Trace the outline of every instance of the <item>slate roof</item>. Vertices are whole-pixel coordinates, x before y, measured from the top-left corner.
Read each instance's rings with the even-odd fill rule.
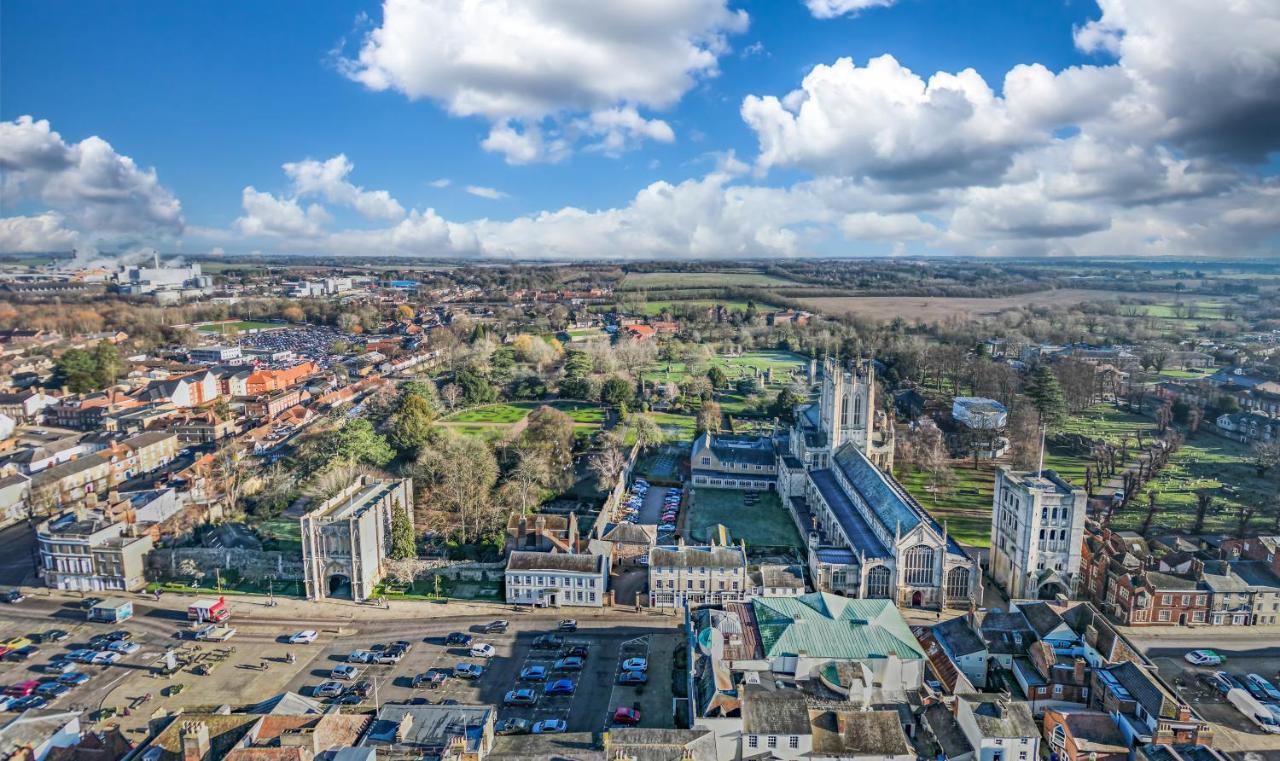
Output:
[[[885,657],[892,653],[903,659],[924,659],[924,655],[906,623],[891,601],[882,599],[853,599],[822,592],[816,592],[796,597],[757,597],[751,604],[762,650],[766,657],[807,653],[808,657],[850,660]]]
[[[973,710],[975,722],[984,737],[1003,738],[1038,737],[1040,733],[1028,703],[1015,701],[969,701],[964,698],[957,698],[968,701]]]
[[[1076,749],[1086,755],[1092,752],[1103,754],[1125,754],[1128,750],[1127,740],[1116,723],[1109,714],[1100,711],[1051,709],[1062,715],[1062,720],[1075,742]]]
[[[901,719],[896,711],[837,711],[814,709],[810,711],[813,751],[817,754],[845,757],[884,757],[914,754],[913,750],[902,728]],[[845,731],[840,732],[839,722],[842,717]]]
[[[661,546],[650,549],[650,568],[668,568],[672,567],[683,568],[743,568],[746,563],[745,555],[740,547],[724,546]]]
[[[830,508],[842,530],[849,537],[854,549],[863,551],[869,558],[886,558],[892,556],[837,481],[832,471],[825,469],[810,471],[809,476]]]
[[[742,463],[756,465],[772,466],[776,464],[776,458],[772,443],[767,439],[752,437],[747,438],[726,436],[715,436],[706,431],[694,444],[691,456],[695,458],[703,451],[708,449],[723,463]]]
[[[1038,636],[1042,639],[1064,623],[1063,618],[1046,603],[1042,602],[1018,604],[1018,610],[1024,617]]]
[[[600,558],[594,555],[584,554],[550,553],[521,551],[513,551],[508,560],[506,571],[553,571],[597,574],[600,569]]]
[[[958,616],[949,620],[936,625],[932,628],[935,638],[942,642],[951,653],[957,657],[985,651],[987,646],[982,639],[974,630],[965,616]]]
[[[1162,718],[1177,718],[1172,713],[1174,701],[1170,700],[1166,701],[1167,696],[1165,692],[1150,675],[1135,663],[1128,661],[1107,669],[1110,673],[1150,715]]]
[[[485,728],[494,710],[491,706],[443,705],[384,705],[379,709],[373,722],[360,742],[362,746],[381,746],[436,747],[447,744],[448,739],[458,736],[465,737],[468,751],[474,752],[479,749]]]
[[[803,569],[800,565],[791,566],[781,565],[762,565],[759,569],[761,586],[771,588],[786,587],[803,589],[805,585]]]
[[[746,685],[743,695],[741,713],[743,734],[801,735],[809,733],[810,723],[806,698],[799,689],[772,689],[757,685]]]

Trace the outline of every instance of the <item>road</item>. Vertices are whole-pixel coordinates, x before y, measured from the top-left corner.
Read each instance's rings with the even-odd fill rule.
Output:
[[[36,557],[36,531],[26,520],[0,531],[0,587],[7,588],[33,582]]]

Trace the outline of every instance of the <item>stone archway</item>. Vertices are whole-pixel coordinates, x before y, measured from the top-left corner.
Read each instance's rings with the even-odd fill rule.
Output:
[[[1057,600],[1058,595],[1069,596],[1068,591],[1064,585],[1057,581],[1047,581],[1040,586],[1037,595],[1037,599],[1047,601]]]
[[[332,573],[326,576],[326,597],[344,599],[353,599],[353,591],[350,577],[344,573]]]

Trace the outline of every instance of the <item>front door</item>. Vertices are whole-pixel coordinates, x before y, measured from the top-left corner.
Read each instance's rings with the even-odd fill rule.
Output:
[[[912,607],[921,607],[923,600],[923,596],[921,591],[917,591],[912,594],[911,603]]]

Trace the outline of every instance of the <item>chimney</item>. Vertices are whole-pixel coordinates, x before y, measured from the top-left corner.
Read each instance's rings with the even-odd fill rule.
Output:
[[[211,749],[208,726],[202,721],[184,721],[181,726],[181,741],[182,761],[204,761],[208,758]]]
[[[1079,686],[1084,684],[1086,666],[1087,666],[1085,659],[1078,657],[1074,660],[1073,669],[1074,683]]]
[[[1190,571],[1192,578],[1198,581],[1202,581],[1204,579],[1205,565],[1203,561],[1198,558],[1193,558],[1190,565]]]
[[[846,715],[844,711],[835,711],[836,724],[837,728],[837,734],[841,737],[845,736],[847,722]]]

